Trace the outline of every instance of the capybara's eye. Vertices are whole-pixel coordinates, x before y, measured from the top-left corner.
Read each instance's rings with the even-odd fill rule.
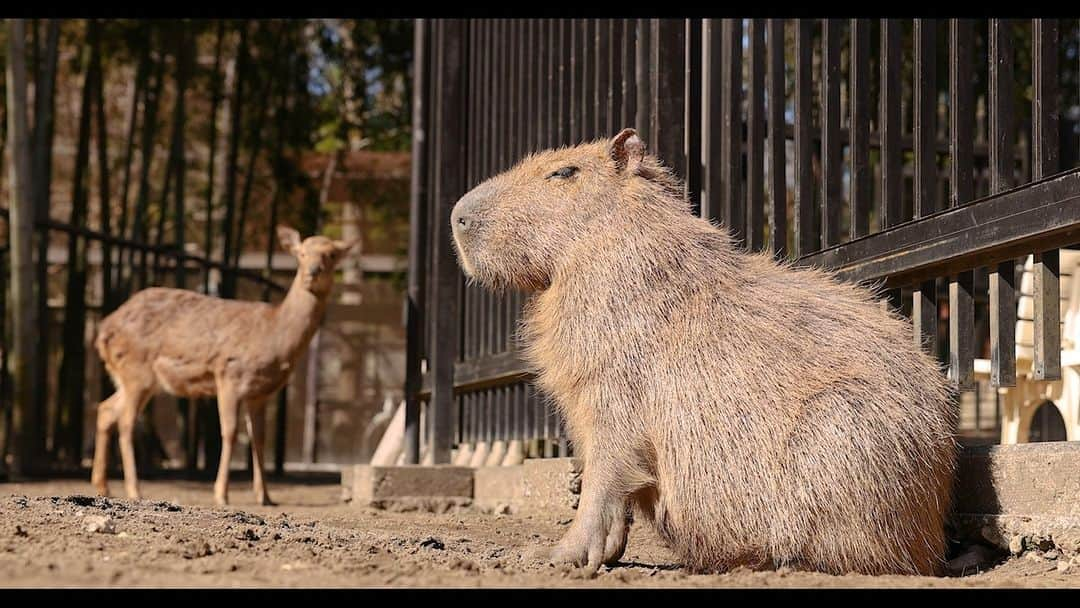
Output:
[[[564,178],[568,178],[575,174],[579,169],[575,166],[568,166],[559,169],[551,173],[548,177],[549,179],[553,177]]]

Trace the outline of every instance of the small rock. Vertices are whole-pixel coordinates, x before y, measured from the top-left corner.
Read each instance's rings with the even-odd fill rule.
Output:
[[[420,542],[420,547],[431,548],[437,550],[441,550],[445,549],[444,543],[440,540],[434,537],[430,537]]]
[[[572,523],[572,518],[562,518],[557,521],[558,526],[559,525],[567,525]]]
[[[1018,555],[1023,552],[1024,546],[1024,537],[1020,535],[1014,535],[1009,542],[1009,549],[1010,553],[1014,555]]]
[[[1060,560],[1057,565],[1057,571],[1062,574],[1070,572],[1073,568],[1074,564],[1072,560],[1067,561],[1065,560]]]
[[[511,513],[511,508],[509,504],[505,503],[500,503],[495,506],[493,512],[497,515],[503,515]]]
[[[88,518],[88,522],[85,529],[89,532],[93,533],[116,534],[115,522],[110,518],[106,516],[93,516]]]
[[[1049,560],[1055,560],[1060,557],[1060,553],[1055,549],[1050,550],[1045,552],[1043,556],[1044,557]]]
[[[28,533],[20,526],[16,524],[15,536],[20,537],[28,537]]]

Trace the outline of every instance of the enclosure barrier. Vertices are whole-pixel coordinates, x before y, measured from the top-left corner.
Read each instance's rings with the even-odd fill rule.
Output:
[[[516,439],[545,439],[550,453],[567,449],[556,415],[531,388],[512,339],[524,296],[517,292],[497,296],[464,281],[453,254],[449,223],[450,208],[463,193],[533,151],[614,135],[624,126],[635,126],[653,151],[682,177],[695,212],[728,226],[740,246],[836,271],[847,280],[884,282],[893,304],[913,318],[916,341],[948,363],[950,380],[961,390],[973,389],[973,361],[985,348],[976,337],[987,329],[994,387],[1015,384],[1016,259],[1035,254],[1035,378],[1060,379],[1059,248],[1080,243],[1080,179],[1075,123],[1064,110],[1080,109],[1076,20],[1035,20],[515,19],[511,20],[419,20],[416,29],[413,187],[408,316],[407,418],[411,462],[418,459],[419,407],[428,407],[429,439],[435,462],[449,462],[452,448]]]

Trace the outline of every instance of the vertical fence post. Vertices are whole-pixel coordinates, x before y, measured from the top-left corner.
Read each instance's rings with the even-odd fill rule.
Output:
[[[811,138],[812,116],[811,108],[812,86],[812,21],[807,19],[798,19],[796,23],[795,38],[795,115],[795,161],[794,230],[795,234],[794,255],[799,257],[817,249],[819,244],[814,233],[814,177],[812,169],[812,145]]]
[[[721,47],[720,88],[718,92],[721,101],[720,156],[720,197],[725,223],[738,246],[746,243],[746,226],[745,201],[742,196],[742,154],[743,132],[742,105],[742,19],[722,19]]]
[[[412,105],[412,136],[408,276],[406,312],[405,427],[405,461],[409,464],[419,464],[419,433],[420,405],[418,394],[421,385],[422,329],[424,322],[424,301],[426,247],[428,238],[424,206],[427,192],[426,169],[426,105],[429,98],[428,21],[418,18],[414,25],[414,49]]]
[[[685,97],[684,84],[686,55],[685,51],[686,31],[684,21],[679,19],[654,19],[653,24],[653,38],[649,72],[652,80],[651,120],[652,138],[657,154],[681,179],[686,177],[687,160],[684,154],[684,129]]]
[[[784,19],[770,19],[768,25],[768,123],[771,212],[769,219],[770,237],[772,242],[771,251],[778,257],[788,253],[787,236],[786,138],[784,57],[785,53]]]
[[[652,80],[651,73],[652,19],[637,19],[636,23],[635,68],[636,94],[636,104],[635,127],[641,137],[647,139],[647,145],[656,145],[651,139],[651,98]]]
[[[821,94],[821,181],[820,247],[824,249],[838,242],[840,233],[840,212],[842,204],[842,151],[840,139],[840,77],[841,21],[837,19],[825,19],[822,27]]]
[[[971,74],[972,24],[969,20],[951,19],[949,23],[949,73],[950,119],[949,138],[951,191],[949,206],[954,207],[973,199],[972,165],[973,161],[973,119]],[[959,389],[977,388],[973,370],[975,351],[974,329],[973,272],[969,270],[961,273],[950,281],[950,326],[950,375]],[[991,289],[991,299],[1002,292],[1000,284]]]
[[[1058,134],[1059,116],[1057,97],[1058,91],[1058,25],[1056,19],[1034,19],[1032,27],[1032,73],[1033,77],[1032,130],[1033,157],[1032,180],[1038,180],[1059,170]],[[1035,280],[1034,291],[1035,319],[1033,367],[1033,377],[1038,380],[1061,380],[1060,291],[1059,250],[1037,252],[1034,261]]]
[[[901,176],[900,89],[900,26],[896,19],[881,19],[880,62],[880,116],[879,120],[882,188],[881,207],[879,211],[882,230],[901,222]]]
[[[434,278],[430,301],[439,303],[433,309],[431,352],[432,391],[429,411],[432,431],[430,446],[433,462],[449,463],[455,418],[453,377],[457,343],[459,302],[457,289],[460,276],[451,243],[449,217],[453,206],[463,192],[466,125],[465,101],[467,38],[463,19],[446,19],[436,23],[435,28],[438,33],[437,60],[440,93],[435,127],[440,131],[435,152],[435,223],[432,227],[432,271]]]
[[[990,194],[998,193],[1011,187],[1013,180],[1014,149],[1013,144],[1013,70],[1012,35],[1008,31],[1011,25],[1007,20],[991,19],[989,27],[989,119],[990,146],[989,150]],[[990,277],[991,297],[990,301],[992,370],[992,381],[995,386],[1015,386],[1015,352],[1016,306],[1015,264],[1011,260],[1000,263]]]
[[[850,156],[851,162],[850,211],[850,238],[855,239],[870,233],[869,220],[873,199],[871,184],[872,177],[869,142],[870,94],[870,57],[869,53],[870,33],[870,22],[864,19],[851,19],[850,83],[851,117]]]
[[[752,251],[761,251],[765,248],[764,234],[765,192],[764,173],[765,123],[765,110],[764,101],[766,52],[765,43],[765,34],[766,22],[762,19],[751,19],[748,30],[749,47],[749,84],[747,111],[747,191],[746,195],[747,215],[747,244]]]

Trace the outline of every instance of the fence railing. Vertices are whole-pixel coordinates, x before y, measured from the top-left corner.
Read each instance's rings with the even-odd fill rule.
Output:
[[[1034,20],[516,19],[420,21],[417,26],[413,249],[410,253],[409,430],[415,444],[419,407],[428,407],[429,437],[435,462],[447,462],[452,446],[484,439],[541,439],[566,451],[555,413],[532,391],[512,338],[524,296],[514,292],[500,297],[465,282],[457,267],[449,234],[449,210],[464,192],[535,150],[611,136],[624,126],[636,126],[652,150],[685,180],[686,194],[696,212],[725,224],[741,246],[833,269],[850,280],[885,280],[894,305],[912,317],[918,339],[948,364],[950,377],[961,389],[973,389],[973,359],[986,354],[992,361],[994,387],[1015,383],[1016,258],[1035,254],[1035,378],[1060,379],[1059,248],[1080,243],[1080,142],[1073,117],[1080,114],[1080,24],[1075,20]],[[988,330],[988,353],[980,346]]]

